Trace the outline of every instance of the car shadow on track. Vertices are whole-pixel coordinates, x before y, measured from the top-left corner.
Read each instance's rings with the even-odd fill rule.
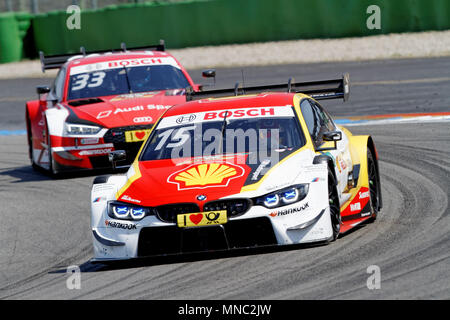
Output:
[[[79,266],[80,271],[84,273],[97,272],[101,272],[155,266],[203,261],[207,261],[227,258],[240,257],[289,251],[312,248],[326,245],[328,242],[320,242],[322,243],[310,244],[298,244],[283,246],[272,246],[253,248],[236,249],[224,251],[217,251],[190,253],[186,253],[178,255],[170,255],[141,258],[119,261],[113,261],[105,263],[101,262],[94,262],[88,261]],[[62,273],[66,273],[69,268],[63,268],[51,271],[48,274]]]
[[[18,180],[11,181],[11,183],[31,182],[36,181],[62,180],[79,178],[90,177],[95,177],[99,175],[114,174],[118,174],[126,172],[125,169],[113,171],[112,169],[98,170],[94,170],[75,172],[60,174],[53,176],[43,169],[39,168],[32,169],[34,168],[31,166],[22,166],[8,169],[4,169],[0,172],[0,176],[9,176]]]
[[[39,172],[35,170],[30,166],[24,166],[20,167],[12,168],[8,169],[4,169],[0,172],[0,176],[8,176],[16,179],[18,179],[10,182],[12,183],[30,182],[37,181],[44,181],[51,180],[53,179],[49,176],[41,172]]]
[[[313,249],[315,248],[335,244],[326,241],[307,244],[295,244],[280,246],[270,246],[247,248],[228,250],[203,252],[187,253],[176,255],[172,255],[158,256],[117,261],[103,262],[93,262],[90,260],[78,266],[81,272],[86,273],[111,271],[165,265],[214,260],[227,258],[240,257],[283,252],[299,250]],[[339,235],[336,245],[344,238],[365,227],[369,223],[363,223],[344,233]],[[51,274],[66,273],[69,267],[65,268],[61,268],[48,272]]]

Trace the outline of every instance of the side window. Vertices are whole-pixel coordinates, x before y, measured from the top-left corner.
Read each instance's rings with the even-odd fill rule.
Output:
[[[65,81],[65,74],[66,76],[65,68],[61,68],[58,72],[58,73],[53,84],[51,91],[49,95],[49,100],[61,100],[63,96],[64,85]]]
[[[334,131],[337,129],[336,128],[333,121],[332,120],[330,115],[317,103],[313,101],[310,102],[314,105],[314,106],[321,119],[321,126],[325,127],[326,131]]]
[[[307,125],[308,131],[313,141],[316,146],[320,144],[321,132],[321,124],[320,117],[318,116],[316,108],[312,105],[310,101],[305,99],[301,102],[300,106],[303,117]]]

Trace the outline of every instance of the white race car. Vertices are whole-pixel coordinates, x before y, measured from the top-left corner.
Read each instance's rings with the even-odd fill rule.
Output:
[[[344,128],[337,127],[317,100],[348,97],[348,75],[342,79],[288,84],[288,92],[281,92],[283,85],[245,88],[246,95],[242,95],[238,86],[234,89],[215,90],[188,95],[189,102],[177,105],[167,110],[158,121],[126,174],[96,177],[92,190],[92,209],[91,226],[93,234],[94,262],[137,258],[149,256],[291,244],[334,241],[338,236],[364,221],[373,221],[381,208],[381,198],[377,151],[371,136],[354,136]],[[111,162],[119,161],[126,156],[121,150],[110,153]]]

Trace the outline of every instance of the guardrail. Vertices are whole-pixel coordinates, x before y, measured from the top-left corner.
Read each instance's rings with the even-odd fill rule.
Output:
[[[450,1],[445,0],[257,0],[197,0],[172,3],[147,3],[106,7],[98,10],[83,10],[79,17],[79,28],[68,28],[67,22],[70,17],[64,10],[35,15],[32,19],[33,39],[36,50],[41,50],[48,54],[73,53],[83,46],[90,51],[117,47],[118,43],[123,42],[130,46],[142,46],[165,39],[168,49],[198,46],[299,39],[351,37],[403,32],[450,29]],[[366,24],[369,16],[366,9],[373,4],[380,8],[380,29],[369,29]],[[0,32],[0,52],[4,48]]]

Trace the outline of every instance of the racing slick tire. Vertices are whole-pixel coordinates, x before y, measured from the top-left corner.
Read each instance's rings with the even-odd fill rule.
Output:
[[[47,145],[48,151],[48,160],[49,162],[48,173],[52,178],[56,178],[60,176],[58,172],[55,169],[55,162],[52,156],[51,149],[52,149],[51,144],[50,133],[49,135],[48,124],[46,120],[46,130],[45,132]]]
[[[335,241],[339,236],[342,222],[341,217],[340,205],[335,176],[333,174],[330,168],[328,168],[328,195],[329,201],[330,215],[333,233],[331,241]]]
[[[380,185],[379,176],[377,170],[377,166],[369,147],[367,150],[367,165],[369,184],[369,192],[370,196],[369,198],[371,217],[368,221],[370,224],[376,220],[379,210],[380,198]]]
[[[39,166],[35,163],[33,153],[33,137],[31,127],[31,122],[28,115],[28,111],[26,117],[27,134],[28,146],[28,151],[31,164],[32,168],[35,170],[39,170]]]

